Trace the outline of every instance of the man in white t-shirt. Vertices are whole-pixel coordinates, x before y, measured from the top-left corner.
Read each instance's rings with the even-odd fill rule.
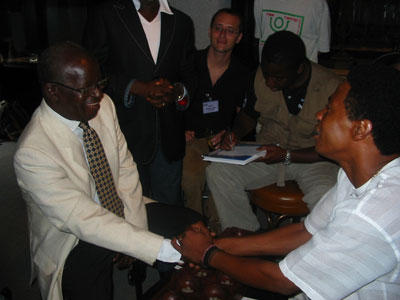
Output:
[[[254,0],[254,6],[255,30],[255,38],[259,40],[259,49],[260,61],[263,46],[268,37],[275,32],[285,30],[290,31],[300,36],[305,44],[307,52],[307,57],[312,61],[318,63],[318,52],[330,52],[331,26],[329,8],[326,0],[300,0],[296,1],[290,0]]]
[[[348,80],[341,84],[330,98],[328,105],[317,114],[318,123],[315,136],[317,152],[339,163],[342,168],[339,172],[337,184],[322,198],[304,222],[289,225],[270,232],[242,237],[214,239],[202,223],[196,223],[182,235],[173,241],[173,245],[186,257],[193,262],[211,266],[248,285],[291,296],[297,299],[400,299],[400,217],[400,202],[398,198],[400,191],[400,123],[398,119],[400,112],[400,72],[387,66],[372,64],[356,67],[348,76]],[[248,256],[286,255],[280,264]]]

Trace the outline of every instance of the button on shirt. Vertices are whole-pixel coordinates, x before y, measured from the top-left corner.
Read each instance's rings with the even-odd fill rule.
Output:
[[[295,284],[311,299],[388,299],[392,300],[400,299],[400,226],[400,159],[395,159],[384,167],[379,173],[359,188],[354,187],[343,170],[339,171],[338,182],[321,200],[305,220],[306,229],[313,235],[312,239],[297,249],[288,254],[286,258],[280,262],[280,268],[284,275]],[[307,299],[304,294],[300,294],[294,299]]]

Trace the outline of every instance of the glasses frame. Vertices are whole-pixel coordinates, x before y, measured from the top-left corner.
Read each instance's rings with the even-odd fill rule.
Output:
[[[76,92],[80,93],[81,96],[87,95],[90,91],[91,90],[99,89],[99,90],[103,91],[109,80],[108,78],[105,78],[92,85],[85,88],[76,88],[57,82],[53,81],[48,83],[57,85],[71,90]]]
[[[239,30],[235,30],[235,29],[229,27],[225,27],[219,24],[216,24],[211,26],[212,30],[216,31],[214,32],[229,34],[227,35],[232,35],[239,34],[240,32]]]

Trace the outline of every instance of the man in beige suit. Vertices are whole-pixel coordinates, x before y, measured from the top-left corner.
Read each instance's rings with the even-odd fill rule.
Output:
[[[193,221],[168,214],[170,207],[166,208],[163,220],[152,220],[149,211],[157,211],[158,203],[145,204],[149,199],[143,197],[136,166],[129,151],[124,137],[120,130],[113,103],[109,97],[101,91],[105,85],[98,62],[80,46],[67,42],[50,47],[42,53],[38,66],[39,76],[44,99],[21,136],[15,156],[15,169],[19,185],[27,205],[29,219],[32,267],[32,279],[37,277],[43,299],[112,299],[112,266],[118,253],[136,258],[152,265],[157,260],[176,263],[181,257],[172,247],[169,240],[148,231],[148,224],[166,221],[158,229],[153,225],[154,231],[165,233],[169,226],[171,235],[175,235],[178,227],[183,230],[184,224]],[[117,192],[124,206],[124,218],[118,216],[100,205],[95,183],[89,169],[82,138],[83,133],[78,123],[86,121],[97,132],[105,151],[111,170]]]

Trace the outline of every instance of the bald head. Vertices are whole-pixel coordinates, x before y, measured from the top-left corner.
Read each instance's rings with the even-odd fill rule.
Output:
[[[54,45],[45,50],[42,54],[39,59],[38,73],[42,88],[43,96],[47,104],[56,112],[69,120],[86,121],[93,119],[97,114],[100,108],[100,103],[102,99],[106,80],[102,76],[99,65],[96,59],[88,53],[85,49],[78,45],[70,42],[64,42]]]
[[[85,49],[79,45],[68,41],[55,44],[43,51],[39,58],[38,70],[38,74],[39,82],[43,85],[48,82],[63,82],[65,78],[65,71],[68,66],[80,64],[86,61],[95,62],[97,65],[96,59]]]

